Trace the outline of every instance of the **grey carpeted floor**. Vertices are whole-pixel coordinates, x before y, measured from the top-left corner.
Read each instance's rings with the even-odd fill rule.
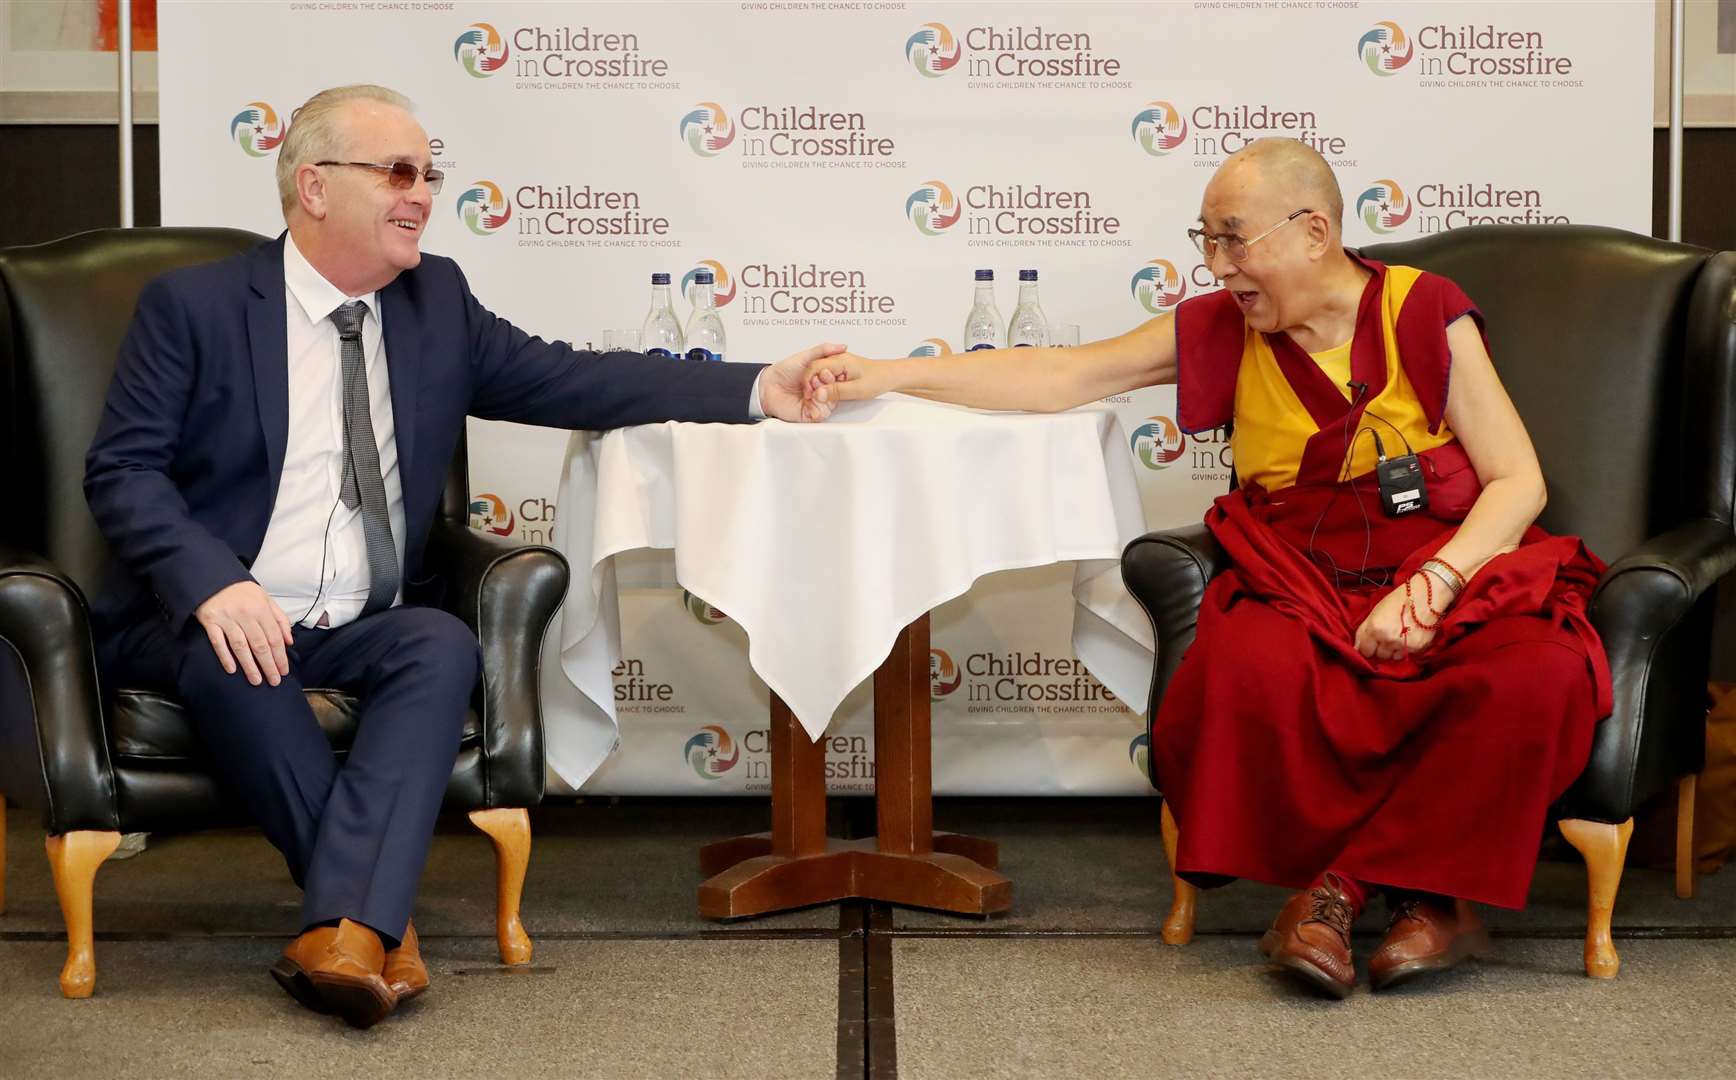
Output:
[[[592,800],[539,810],[523,917],[538,946],[532,971],[508,974],[493,962],[493,860],[487,841],[457,817],[437,835],[416,918],[436,985],[428,996],[366,1034],[299,1010],[264,973],[296,926],[297,899],[277,856],[252,830],[155,837],[140,858],[107,864],[97,879],[98,995],[88,1002],[61,1001],[53,980],[64,952],[60,921],[33,813],[10,814],[8,910],[0,920],[0,1077],[351,1076],[380,1068],[430,1077],[827,1077],[849,1074],[839,1063],[840,957],[861,932],[861,912],[832,905],[720,926],[695,914],[696,848],[707,841],[767,827],[762,800]],[[941,800],[936,825],[1001,841],[1002,870],[1014,880],[1014,911],[989,920],[895,909],[889,935],[897,1074],[907,1077],[1320,1076],[1362,1072],[1401,1076],[1705,1076],[1736,1074],[1736,870],[1701,878],[1698,900],[1676,901],[1666,872],[1629,869],[1616,914],[1624,969],[1616,983],[1594,983],[1578,973],[1585,876],[1578,862],[1543,862],[1527,912],[1487,912],[1499,938],[1497,960],[1414,988],[1332,1004],[1298,996],[1264,972],[1252,945],[1284,894],[1244,882],[1202,896],[1199,938],[1180,950],[1154,938],[1170,899],[1151,800]],[[869,803],[834,800],[833,834],[859,834],[873,822]],[[1382,914],[1366,916],[1357,947],[1372,949]],[[885,1053],[870,1075],[893,1075]]]
[[[1579,974],[1578,951],[1557,941],[1502,940],[1495,959],[1376,996],[1363,986],[1344,1003],[1301,996],[1264,970],[1249,938],[1207,936],[1179,949],[1151,939],[1046,939],[1021,941],[900,939],[894,942],[899,1075],[907,1080],[967,1080],[1009,1077],[1371,1077],[1438,1078],[1729,1077],[1736,1066],[1736,941],[1650,941],[1625,943],[1622,976],[1612,983],[1594,983]]]
[[[434,988],[365,1033],[297,1007],[265,974],[270,942],[220,940],[101,943],[99,994],[84,1002],[60,1000],[51,978],[65,949],[57,943],[7,943],[0,951],[0,994],[6,1001],[0,1036],[0,1075],[19,1078],[399,1076],[565,1078],[830,1076],[836,1059],[837,945],[826,941],[544,940],[529,972],[507,974],[495,964],[489,941],[435,938],[423,944]]]

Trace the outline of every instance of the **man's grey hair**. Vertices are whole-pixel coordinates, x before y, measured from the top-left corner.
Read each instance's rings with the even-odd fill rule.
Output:
[[[346,158],[349,152],[336,122],[336,114],[345,103],[360,100],[374,101],[413,112],[415,106],[407,97],[386,87],[368,84],[358,84],[327,89],[317,93],[292,114],[287,135],[279,151],[276,164],[276,176],[282,209],[286,219],[297,204],[296,173],[301,165]]]

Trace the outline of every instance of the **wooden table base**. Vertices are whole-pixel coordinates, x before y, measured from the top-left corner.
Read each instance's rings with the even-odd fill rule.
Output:
[[[929,618],[926,614],[900,632],[891,654],[874,675],[875,759],[877,837],[850,841],[828,838],[825,833],[824,744],[813,742],[785,704],[774,694],[771,699],[772,831],[707,844],[700,852],[701,871],[709,876],[698,889],[700,915],[710,918],[739,918],[849,898],[868,898],[903,905],[982,915],[1005,911],[1011,906],[1011,881],[994,871],[999,856],[994,841],[932,831],[930,660]]]

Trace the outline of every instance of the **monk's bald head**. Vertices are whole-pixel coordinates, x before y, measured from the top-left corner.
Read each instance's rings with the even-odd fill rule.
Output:
[[[1229,157],[1217,171],[1207,188],[1231,186],[1261,202],[1286,209],[1277,212],[1281,215],[1305,207],[1326,215],[1338,230],[1342,231],[1343,200],[1336,178],[1324,158],[1313,148],[1293,138],[1269,137],[1258,139]]]
[[[1266,333],[1301,325],[1329,294],[1362,288],[1358,273],[1344,251],[1342,237],[1343,200],[1331,168],[1315,150],[1292,138],[1263,138],[1226,159],[1207,184],[1201,207],[1202,247],[1210,273],[1235,296],[1248,326]],[[1240,238],[1241,244],[1224,242],[1224,236]]]

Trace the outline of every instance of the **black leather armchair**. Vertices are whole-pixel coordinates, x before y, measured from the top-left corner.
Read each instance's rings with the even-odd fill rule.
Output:
[[[1606,228],[1578,226],[1486,226],[1363,249],[1374,260],[1421,267],[1455,279],[1484,310],[1497,368],[1531,434],[1548,484],[1548,505],[1539,523],[1553,532],[1579,535],[1611,565],[1595,591],[1590,615],[1607,648],[1614,684],[1614,711],[1598,726],[1588,766],[1555,810],[1561,831],[1587,860],[1590,900],[1585,955],[1587,975],[1612,978],[1620,965],[1608,929],[1636,807],[1676,783],[1681,797],[1677,852],[1677,893],[1691,896],[1694,779],[1702,768],[1714,585],[1736,565],[1736,252],[1716,253]],[[1202,525],[1147,535],[1130,543],[1122,558],[1126,583],[1152,619],[1159,648],[1149,707],[1154,718],[1166,687],[1194,636],[1203,591],[1226,557]],[[1175,905],[1164,927],[1165,939],[1178,944],[1191,936],[1195,890],[1177,879]],[[1162,820],[1165,847],[1173,867],[1176,828],[1166,808]]]
[[[95,665],[86,600],[106,559],[105,547],[83,499],[83,459],[96,427],[118,350],[143,284],[161,272],[242,252],[265,238],[228,228],[99,230],[36,246],[0,250],[0,446],[4,447],[13,512],[0,516],[0,733],[0,791],[45,809],[47,846],[70,943],[60,988],[69,997],[87,996],[94,987],[91,916],[93,876],[126,831],[183,831],[246,820],[223,796],[189,722],[176,702],[157,693],[103,684]],[[445,578],[445,606],[475,631],[483,649],[483,675],[474,693],[444,806],[462,811],[494,841],[497,858],[497,926],[501,959],[508,964],[528,963],[532,947],[517,914],[530,848],[528,808],[541,802],[545,772],[537,672],[543,635],[565,593],[568,573],[564,559],[550,548],[518,546],[468,529],[467,449],[461,436],[426,555],[428,570]],[[356,700],[337,691],[309,689],[306,694],[337,755],[351,746],[360,720]],[[4,849],[0,845],[0,911],[4,903]]]

